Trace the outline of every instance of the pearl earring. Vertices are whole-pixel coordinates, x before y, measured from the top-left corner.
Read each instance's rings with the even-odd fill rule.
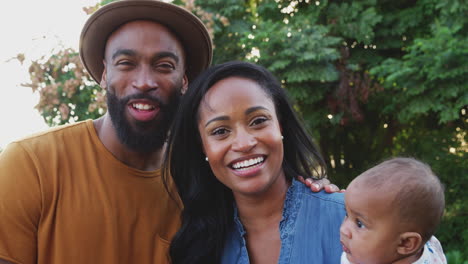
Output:
[[[284,138],[282,135],[281,137],[282,141]]]
[[[209,160],[207,156],[205,159],[207,162]]]

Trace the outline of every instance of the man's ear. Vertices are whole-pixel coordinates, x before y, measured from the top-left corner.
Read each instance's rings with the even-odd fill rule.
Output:
[[[103,66],[104,65],[102,74],[101,79],[100,86],[105,90],[107,89],[107,85],[106,72],[106,62],[104,58],[103,62]]]
[[[186,74],[184,74],[183,81],[182,90],[181,88],[181,93],[182,95],[185,94],[188,88],[188,79]]]
[[[419,249],[421,248],[422,244],[422,238],[420,234],[416,232],[405,232],[400,235],[400,239],[399,244],[397,248],[397,252],[402,255],[409,255],[414,253]]]

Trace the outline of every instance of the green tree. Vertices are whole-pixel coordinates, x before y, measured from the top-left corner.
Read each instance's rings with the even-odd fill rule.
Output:
[[[373,1],[266,1],[219,1],[196,1],[204,10],[214,13],[225,20],[215,19],[215,63],[233,59],[250,60],[264,65],[274,72],[294,99],[297,109],[302,115],[311,132],[316,138],[327,159],[330,177],[341,186],[346,186],[352,178],[382,159],[394,155],[414,156],[430,164],[446,185],[447,195],[447,212],[438,234],[447,250],[468,248],[466,225],[468,208],[466,187],[468,167],[466,160],[466,130],[468,97],[467,80],[468,72],[467,23],[465,17],[467,6],[461,1]]]
[[[58,52],[47,59],[43,58],[37,61],[33,61],[29,69],[31,82],[23,85],[31,88],[35,92],[40,93],[40,100],[36,107],[39,111],[48,125],[52,126],[64,124],[81,120],[98,118],[106,111],[104,92],[92,79],[86,71],[81,63],[78,53],[69,48]]]
[[[467,180],[468,164],[466,160],[467,147],[468,65],[468,21],[465,17],[468,7],[463,0],[410,0],[362,0],[358,1],[264,0],[178,0],[173,1],[190,9],[204,21],[214,39],[214,64],[230,60],[247,60],[264,65],[278,77],[293,99],[297,110],[302,116],[306,125],[319,144],[328,164],[330,178],[343,188],[357,175],[381,160],[394,155],[414,156],[430,164],[445,184],[447,205],[445,218],[437,235],[443,243],[445,250],[458,250],[468,259],[468,203]],[[74,52],[65,53],[53,55],[49,63],[40,62],[31,69],[32,87],[41,93],[41,102],[38,108],[51,125],[94,117],[103,113],[105,109],[99,87],[82,74],[76,61],[71,67],[66,63],[57,63]],[[65,82],[79,80],[74,91],[82,91],[67,97]],[[60,105],[68,106],[74,113],[64,118]],[[41,89],[56,89],[42,93]],[[97,102],[101,102],[90,109],[90,105]],[[48,97],[51,93],[62,96]],[[87,10],[91,13],[96,7]]]

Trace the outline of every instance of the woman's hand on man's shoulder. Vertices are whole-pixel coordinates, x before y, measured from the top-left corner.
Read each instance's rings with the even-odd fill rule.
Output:
[[[337,186],[329,181],[329,180],[325,178],[317,180],[311,179],[313,178],[308,178],[304,179],[302,176],[298,176],[298,180],[304,184],[308,187],[309,187],[312,192],[319,192],[324,189],[326,193],[344,192],[345,190],[346,189],[341,189]]]

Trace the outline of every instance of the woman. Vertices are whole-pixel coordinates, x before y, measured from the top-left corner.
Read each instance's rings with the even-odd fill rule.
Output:
[[[344,216],[343,195],[339,194],[311,193],[308,188],[295,179],[300,175],[319,178],[324,177],[324,161],[296,116],[283,88],[270,72],[260,66],[243,62],[228,62],[210,68],[193,82],[184,96],[169,138],[169,149],[163,169],[166,182],[172,176],[183,204],[182,225],[171,244],[170,253],[173,263],[339,263],[341,248],[339,240],[339,228]]]

